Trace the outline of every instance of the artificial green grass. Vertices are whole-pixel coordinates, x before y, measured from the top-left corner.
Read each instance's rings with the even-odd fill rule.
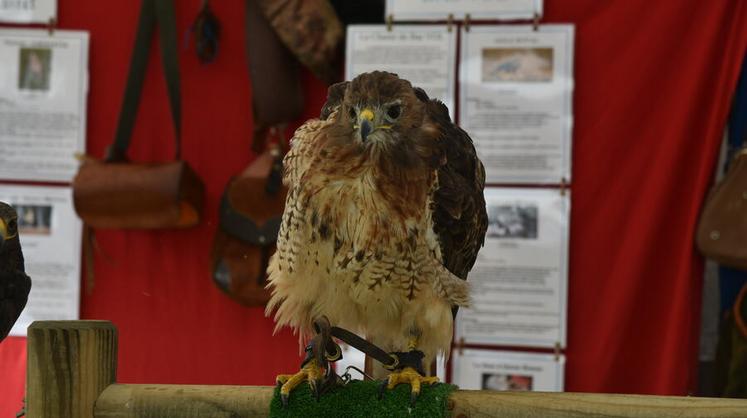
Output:
[[[270,407],[270,417],[401,417],[447,417],[446,407],[449,394],[458,387],[441,383],[427,386],[423,386],[414,407],[410,403],[410,392],[411,388],[409,384],[401,384],[392,390],[387,390],[381,400],[377,399],[379,382],[353,380],[345,386],[337,388],[321,395],[320,400],[316,401],[311,392],[307,383],[302,383],[291,392],[287,408],[283,406],[280,399],[279,388],[276,388]]]

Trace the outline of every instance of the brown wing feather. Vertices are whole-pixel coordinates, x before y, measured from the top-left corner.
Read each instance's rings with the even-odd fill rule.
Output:
[[[442,133],[441,144],[447,162],[438,170],[438,189],[434,192],[432,209],[433,213],[434,229],[439,239],[444,266],[453,274],[465,280],[475,261],[479,250],[483,245],[488,223],[484,196],[485,174],[483,165],[477,156],[472,140],[466,132],[452,123],[445,105],[437,100],[430,100],[423,90],[415,88],[417,97],[428,104],[427,110],[429,118],[438,126]]]

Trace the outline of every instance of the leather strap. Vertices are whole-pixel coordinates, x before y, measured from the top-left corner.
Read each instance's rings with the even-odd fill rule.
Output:
[[[180,81],[177,51],[177,33],[173,0],[142,0],[139,22],[130,64],[130,68],[114,141],[108,150],[105,161],[109,162],[126,161],[126,155],[130,142],[142,90],[153,31],[156,26],[160,26],[159,37],[163,68],[167,86],[172,118],[175,130],[176,154],[176,160],[181,157],[181,112]]]
[[[335,337],[380,362],[387,370],[393,370],[411,367],[418,371],[421,375],[425,375],[422,365],[424,353],[418,350],[413,350],[406,352],[387,352],[350,331],[343,328],[330,325],[329,321],[324,315],[314,320],[314,328],[316,335],[306,348],[306,357],[302,364],[302,366],[313,358],[317,358],[319,364],[326,364],[326,360],[333,362],[342,358],[341,351],[330,337]]]
[[[385,368],[390,369],[396,368],[399,362],[397,356],[391,354],[351,332],[343,328],[332,326],[330,334],[362,352],[383,364]]]

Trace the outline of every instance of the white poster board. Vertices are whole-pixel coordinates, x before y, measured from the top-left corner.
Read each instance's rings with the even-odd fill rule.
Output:
[[[415,87],[420,87],[432,98],[441,100],[449,109],[452,119],[454,118],[456,41],[456,30],[449,32],[446,25],[394,25],[389,31],[385,25],[349,25],[347,31],[345,79],[350,80],[362,73],[378,70],[396,73],[401,78],[407,79]]]
[[[452,359],[453,383],[457,385],[464,390],[495,390],[557,392],[564,390],[564,378],[565,356],[548,354],[470,349],[464,349],[463,352],[455,352]]]
[[[461,34],[460,93],[460,124],[470,135],[475,142],[476,149],[486,168],[487,184],[560,184],[564,178],[569,183],[571,176],[571,153],[574,29],[573,25],[541,25],[536,32],[531,26],[475,26]]]
[[[17,186],[0,185],[0,200],[13,206],[18,213],[18,229],[25,262],[26,273],[31,277],[32,286],[27,305],[9,335],[25,336],[27,327],[35,320],[71,320],[79,318],[81,243],[82,225],[74,210],[72,200],[72,190],[67,187]]]
[[[12,29],[0,29],[0,179],[60,182],[71,182],[79,166],[74,154],[85,152],[86,104],[88,86],[88,54],[89,36],[87,32],[56,30],[52,36],[45,30]]]
[[[563,194],[556,189],[486,188],[485,194],[489,223],[485,243],[468,278],[471,285],[473,302],[470,308],[461,308],[458,313],[456,327],[456,338],[467,343],[514,346],[543,347],[566,346],[566,327],[570,196],[568,192]]]
[[[51,19],[57,19],[57,0],[0,0],[0,22],[17,23],[49,23]]]
[[[507,20],[532,19],[535,14],[542,16],[543,0],[387,0],[385,5],[386,9],[386,16],[392,16],[394,21],[409,21],[447,20],[450,14],[454,19],[462,20],[469,14],[471,20],[487,19],[494,20]]]

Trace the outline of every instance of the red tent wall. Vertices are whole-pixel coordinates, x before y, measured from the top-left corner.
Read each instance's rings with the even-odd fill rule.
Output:
[[[685,2],[546,0],[545,22],[568,22],[576,24],[574,159],[573,164],[568,354],[566,390],[686,395],[693,388],[697,343],[702,262],[692,246],[692,236],[702,198],[707,189],[740,61],[747,44],[747,2]],[[246,309],[230,301],[212,285],[208,272],[208,255],[216,220],[218,199],[227,180],[250,162],[248,143],[252,129],[250,91],[244,47],[244,0],[211,2],[224,27],[217,62],[200,66],[192,50],[181,50],[184,156],[207,183],[206,220],[197,228],[181,231],[99,231],[97,235],[103,254],[96,259],[95,286],[91,294],[82,292],[81,318],[111,319],[120,330],[119,381],[145,383],[272,384],[274,375],[298,367],[299,356],[295,338],[286,331],[272,338],[273,322],[264,318],[261,309]],[[123,91],[138,12],[137,2],[59,1],[59,27],[91,31],[88,151],[99,158],[112,138]],[[141,162],[171,159],[173,135],[161,67],[153,49],[130,156]],[[23,390],[25,338],[12,338],[0,344],[0,417],[18,410]],[[305,118],[317,115],[325,96],[325,86],[304,74],[307,102]],[[182,0],[177,3],[178,27],[186,32],[199,7],[200,0]]]

